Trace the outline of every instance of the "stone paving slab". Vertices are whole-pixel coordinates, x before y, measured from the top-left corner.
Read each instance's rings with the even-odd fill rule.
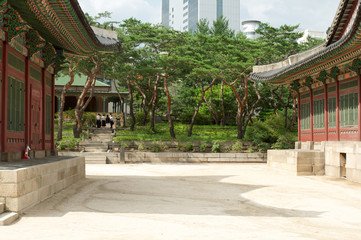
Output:
[[[135,164],[133,165],[87,165],[87,178],[64,190],[35,207],[28,210],[17,223],[6,227],[0,227],[0,239],[14,240],[21,239],[42,239],[131,240],[236,240],[240,239],[281,240],[322,240],[361,239],[361,185],[343,180],[321,176],[298,177],[270,169],[264,164]]]

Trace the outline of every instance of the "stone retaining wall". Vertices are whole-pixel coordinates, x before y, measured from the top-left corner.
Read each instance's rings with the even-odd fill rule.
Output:
[[[163,152],[159,153],[141,152],[125,152],[124,157],[124,163],[148,163],[172,162],[195,163],[267,163],[267,155],[264,153],[183,153],[179,153]]]
[[[295,149],[291,150],[268,150],[267,161],[269,167],[287,171],[298,176],[303,175],[324,175],[325,171],[325,153],[320,151],[299,149]]]
[[[77,157],[48,163],[8,170],[0,170],[0,201],[5,203],[7,211],[17,212],[21,212],[41,202],[81,179],[85,178],[85,162],[84,157]]]

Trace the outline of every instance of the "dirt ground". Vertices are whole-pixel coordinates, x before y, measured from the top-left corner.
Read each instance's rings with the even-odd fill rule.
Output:
[[[135,165],[87,165],[87,179],[81,181],[44,202],[30,209],[13,225],[0,228],[0,240],[21,239],[52,239],[77,239],[98,240],[102,239],[123,240],[230,240],[247,239],[302,240],[319,239],[330,240],[350,239],[354,240],[361,239],[361,184],[353,183],[344,180],[325,177],[297,177],[273,170],[268,169],[265,164],[139,164]]]

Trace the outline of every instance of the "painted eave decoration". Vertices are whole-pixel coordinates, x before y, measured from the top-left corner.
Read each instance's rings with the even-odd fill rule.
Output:
[[[331,70],[341,63],[353,60],[361,56],[361,9],[360,5],[361,0],[341,0],[337,11],[327,37],[326,42],[315,48],[289,57],[286,61],[278,63],[262,66],[255,66],[253,72],[250,76],[251,80],[266,82],[272,85],[278,85],[291,84],[296,80],[304,79],[312,75],[325,71],[330,75],[332,74]]]
[[[16,11],[27,24],[37,31],[42,38],[53,45],[55,49],[63,50],[67,53],[85,56],[94,54],[96,52],[113,52],[121,50],[121,45],[119,41],[115,39],[105,39],[108,41],[102,41],[101,37],[95,35],[95,34],[86,20],[85,16],[76,0],[8,0],[7,3],[10,7]]]

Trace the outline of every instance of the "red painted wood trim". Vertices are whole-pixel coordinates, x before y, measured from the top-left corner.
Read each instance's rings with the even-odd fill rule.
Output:
[[[324,140],[328,141],[328,134],[329,130],[328,119],[329,115],[328,108],[328,87],[326,83],[324,86],[324,88],[325,96],[324,94],[325,100],[325,107],[324,105],[325,109],[325,129],[326,135],[325,133],[326,139]]]
[[[310,103],[311,101],[310,108],[311,124],[311,141],[314,141],[314,126],[313,111],[314,108],[313,103],[313,91],[311,88],[310,93]]]
[[[7,143],[6,145],[7,133],[7,98],[8,78],[8,51],[9,46],[6,41],[5,43],[4,41],[3,48],[3,56],[2,63],[4,67],[3,68],[3,82],[2,86],[3,90],[2,99],[2,118],[3,118],[1,142],[2,146],[2,151],[6,153]]]
[[[339,82],[336,78],[336,127],[337,141],[340,141],[340,91]]]
[[[42,104],[41,102],[42,109],[42,113],[41,111],[42,117],[42,125],[41,129],[42,135],[41,133],[42,139],[42,150],[45,150],[46,134],[46,115],[45,117],[46,107],[45,103],[46,99],[46,86],[45,81],[46,83],[45,76],[45,69],[43,68],[41,69],[42,77],[41,79],[42,83]]]
[[[361,117],[361,76],[359,70],[358,73],[358,80],[359,78],[358,83],[358,140],[361,141],[361,123],[360,125]]]
[[[297,102],[298,108],[298,141],[302,141],[301,136],[301,95],[299,91],[298,94],[298,104]]]
[[[51,75],[52,81],[51,98],[52,99],[51,102],[52,115],[51,120],[51,149],[54,150],[55,148],[54,131],[55,130],[54,127],[55,109],[55,78],[53,74]]]
[[[1,113],[1,123],[0,128],[1,126],[0,135],[0,151],[5,151],[5,136],[6,122],[7,124],[6,118],[6,114],[7,104],[6,100],[7,78],[7,61],[8,63],[7,56],[7,46],[6,42],[3,42],[2,48],[3,46],[2,59],[2,83],[0,91],[2,91],[1,98],[1,105],[0,109]]]
[[[25,120],[25,125],[24,129],[25,133],[25,145],[31,146],[30,145],[30,128],[31,124],[30,113],[31,104],[30,106],[30,67],[29,60],[27,57],[25,60],[25,101],[24,105],[25,109],[24,108]]]

